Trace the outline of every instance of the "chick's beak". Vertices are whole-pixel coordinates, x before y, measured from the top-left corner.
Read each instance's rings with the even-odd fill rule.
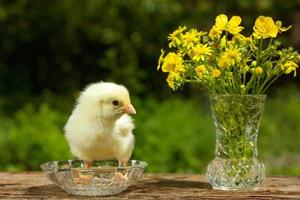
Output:
[[[125,113],[132,114],[136,114],[136,110],[135,109],[132,105],[133,104],[130,104],[126,106],[121,110]]]

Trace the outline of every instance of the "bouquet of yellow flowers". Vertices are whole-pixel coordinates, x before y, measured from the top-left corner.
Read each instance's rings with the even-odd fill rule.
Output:
[[[280,42],[275,38],[281,33],[289,30],[292,26],[283,27],[281,21],[275,21],[270,17],[260,16],[257,18],[253,27],[253,32],[250,36],[246,36],[240,33],[244,28],[240,26],[242,19],[238,16],[233,16],[229,21],[226,15],[222,14],[216,17],[214,24],[209,32],[201,31],[194,29],[188,29],[184,26],[180,27],[168,36],[169,44],[169,48],[175,49],[167,53],[163,49],[159,60],[158,69],[168,73],[167,83],[174,91],[187,82],[201,83],[211,94],[263,94],[272,83],[282,75],[293,73],[296,77],[297,64],[300,60],[299,54],[290,47],[286,48],[280,48]]]
[[[208,165],[206,174],[211,185],[217,189],[228,190],[251,189],[261,184],[265,176],[264,164],[257,159],[257,139],[259,126],[263,111],[266,98],[264,94],[268,87],[282,75],[291,73],[296,77],[297,64],[300,60],[299,54],[290,47],[282,48],[276,37],[281,33],[289,30],[291,26],[283,27],[281,21],[275,21],[270,17],[260,16],[256,19],[253,29],[253,33],[249,36],[242,35],[241,32],[244,28],[240,26],[242,19],[238,16],[233,16],[229,21],[226,15],[222,14],[216,17],[214,24],[209,32],[199,31],[195,29],[188,30],[185,26],[179,28],[169,35],[169,48],[174,50],[167,53],[163,49],[158,64],[158,69],[168,73],[167,83],[174,90],[179,88],[186,82],[199,83],[210,92],[210,99],[213,119],[216,130],[216,157]]]

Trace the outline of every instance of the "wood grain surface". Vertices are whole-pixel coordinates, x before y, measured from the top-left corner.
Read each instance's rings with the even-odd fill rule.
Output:
[[[83,197],[71,195],[67,193],[54,184],[53,184],[40,172],[14,173],[8,173],[2,172],[0,175],[0,199],[83,199],[225,199],[232,199],[236,200],[241,199],[261,199],[265,200],[272,199],[300,199],[300,177],[268,177],[260,188],[255,191],[239,192],[230,192],[215,190],[210,187],[205,176],[201,175],[171,174],[145,174],[141,180],[137,183],[118,195],[106,197]]]

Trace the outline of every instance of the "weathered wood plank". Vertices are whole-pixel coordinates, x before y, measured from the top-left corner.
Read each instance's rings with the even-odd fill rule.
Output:
[[[300,177],[271,177],[267,178],[261,187],[257,191],[243,192],[229,192],[214,190],[208,184],[205,176],[201,175],[160,174],[146,174],[136,185],[132,186],[122,193],[116,196],[106,197],[101,199],[179,199],[232,199],[236,200],[243,199],[262,199],[266,200],[271,199],[300,199]],[[74,196],[68,194],[52,183],[41,173],[37,172],[19,173],[6,173],[2,172],[0,175],[0,199],[18,198],[21,199],[72,199],[76,198],[81,199],[88,199],[85,197]]]

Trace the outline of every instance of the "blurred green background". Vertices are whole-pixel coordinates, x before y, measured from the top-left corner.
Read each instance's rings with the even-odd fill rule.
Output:
[[[292,45],[298,50],[300,46],[300,1],[260,0],[226,0],[222,1],[202,0],[125,0],[43,0],[39,1],[19,0],[1,0],[0,5],[0,170],[7,171],[39,170],[39,164],[53,160],[68,159],[72,157],[64,138],[62,129],[72,109],[80,90],[88,83],[102,80],[122,83],[129,88],[138,113],[135,117],[136,129],[134,133],[136,137],[136,145],[133,158],[146,160],[149,164],[148,172],[165,172],[204,173],[208,163],[214,156],[215,133],[210,115],[208,99],[197,85],[185,86],[183,90],[174,92],[166,86],[165,74],[155,71],[161,48],[167,47],[167,35],[180,25],[208,30],[218,14],[239,15],[243,18],[242,25],[250,32],[257,15],[267,15],[282,21],[286,25],[293,24],[293,29],[280,37],[285,45]],[[267,174],[300,175],[300,78],[286,77],[279,80],[268,92],[268,98],[259,136],[259,157],[266,164]]]

